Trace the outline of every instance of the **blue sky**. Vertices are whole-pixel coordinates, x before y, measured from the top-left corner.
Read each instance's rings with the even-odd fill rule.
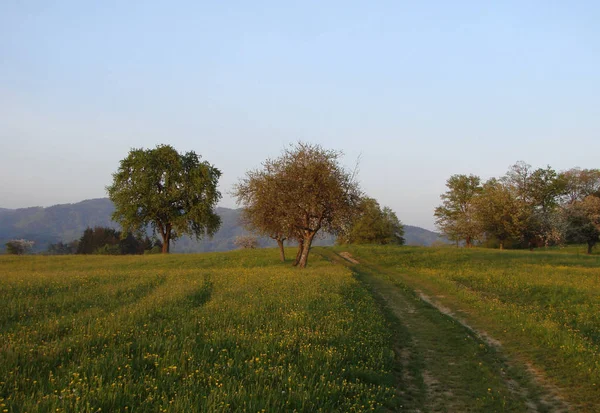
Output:
[[[485,178],[501,175],[519,159],[539,168],[548,164],[557,169],[600,167],[600,2],[519,1],[325,2],[78,1],[4,0],[0,7],[0,207],[44,206],[106,196],[105,188],[128,149],[167,143],[182,151],[194,150],[222,170],[223,206],[236,206],[227,193],[246,170],[259,166],[264,158],[277,156],[287,144],[301,140],[344,151],[348,167],[361,155],[360,180],[366,192],[394,210],[403,222],[433,229],[433,212],[448,176],[457,173],[473,173]]]

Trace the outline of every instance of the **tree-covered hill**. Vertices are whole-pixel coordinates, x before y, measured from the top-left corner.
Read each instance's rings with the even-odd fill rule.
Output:
[[[4,250],[4,244],[11,239],[26,239],[35,241],[34,251],[38,252],[46,250],[49,244],[61,241],[67,242],[80,238],[84,230],[88,227],[101,226],[105,227],[118,228],[117,224],[109,218],[114,209],[112,202],[107,198],[86,200],[78,203],[57,205],[45,208],[41,207],[35,207],[16,209],[8,209],[0,208],[0,250]],[[234,241],[237,236],[247,234],[239,222],[240,209],[233,209],[218,207],[217,212],[223,221],[221,227],[212,239],[198,241],[186,237],[178,240],[173,245],[172,252],[194,252],[225,251],[235,249]],[[407,245],[421,245],[428,246],[440,238],[439,234],[419,227],[405,225],[405,237]],[[332,245],[335,239],[329,235],[315,241],[315,245]],[[277,246],[275,242],[269,239],[262,238],[258,241],[261,247],[270,246]]]

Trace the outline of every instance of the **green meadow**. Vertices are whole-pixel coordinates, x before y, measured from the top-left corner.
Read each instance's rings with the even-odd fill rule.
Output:
[[[52,411],[79,412],[150,411],[188,412],[193,411],[367,411],[380,408],[393,409],[396,404],[392,371],[394,356],[387,324],[370,296],[349,270],[313,256],[311,268],[301,271],[277,262],[277,250],[257,250],[197,255],[133,256],[0,257],[0,294],[3,298],[0,308],[0,410],[12,412]]]
[[[600,257],[562,251],[505,251],[473,249],[372,246],[313,248],[308,269],[300,270],[279,262],[276,249],[249,250],[211,254],[126,256],[0,256],[0,412],[58,412],[324,411],[352,412],[367,411],[514,411],[600,411]],[[338,255],[348,251],[359,263],[351,263]]]

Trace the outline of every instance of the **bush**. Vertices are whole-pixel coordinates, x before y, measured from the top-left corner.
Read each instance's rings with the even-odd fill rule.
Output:
[[[151,249],[148,249],[144,251],[144,255],[155,254],[160,254],[162,251],[162,247],[158,245],[154,245]]]
[[[101,255],[121,255],[121,249],[119,245],[117,244],[109,245],[111,244],[107,244],[99,248],[94,251],[94,254]]]
[[[5,244],[7,254],[18,255],[23,255],[29,252],[34,244],[34,241],[31,241],[23,239],[17,240],[11,240]]]
[[[238,247],[238,248],[249,249],[253,249],[257,248],[259,244],[258,241],[257,237],[253,236],[237,236],[234,241],[234,245]]]

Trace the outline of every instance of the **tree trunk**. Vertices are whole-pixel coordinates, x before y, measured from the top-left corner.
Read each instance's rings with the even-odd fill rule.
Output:
[[[499,249],[502,250],[504,249],[504,241],[500,241],[499,245]]]
[[[303,249],[304,241],[305,240],[302,239],[298,240],[298,249],[295,260],[293,264],[293,266],[297,266],[299,264],[301,256]]]
[[[283,262],[285,262],[285,257],[284,244],[284,240],[283,238],[279,238],[278,237],[277,242],[279,248],[280,256],[280,260]]]
[[[312,241],[316,233],[317,232],[307,232],[304,237],[303,246],[301,256],[298,265],[301,268],[305,268],[307,264],[309,252],[311,247]]]
[[[169,253],[170,249],[170,238],[171,236],[170,227],[167,231],[161,234],[163,239],[162,252],[164,254],[165,254]]]
[[[594,245],[594,243],[588,242],[587,254],[592,254],[592,250]]]
[[[472,246],[472,244],[471,237],[466,237],[465,243],[467,248],[471,248]]]

